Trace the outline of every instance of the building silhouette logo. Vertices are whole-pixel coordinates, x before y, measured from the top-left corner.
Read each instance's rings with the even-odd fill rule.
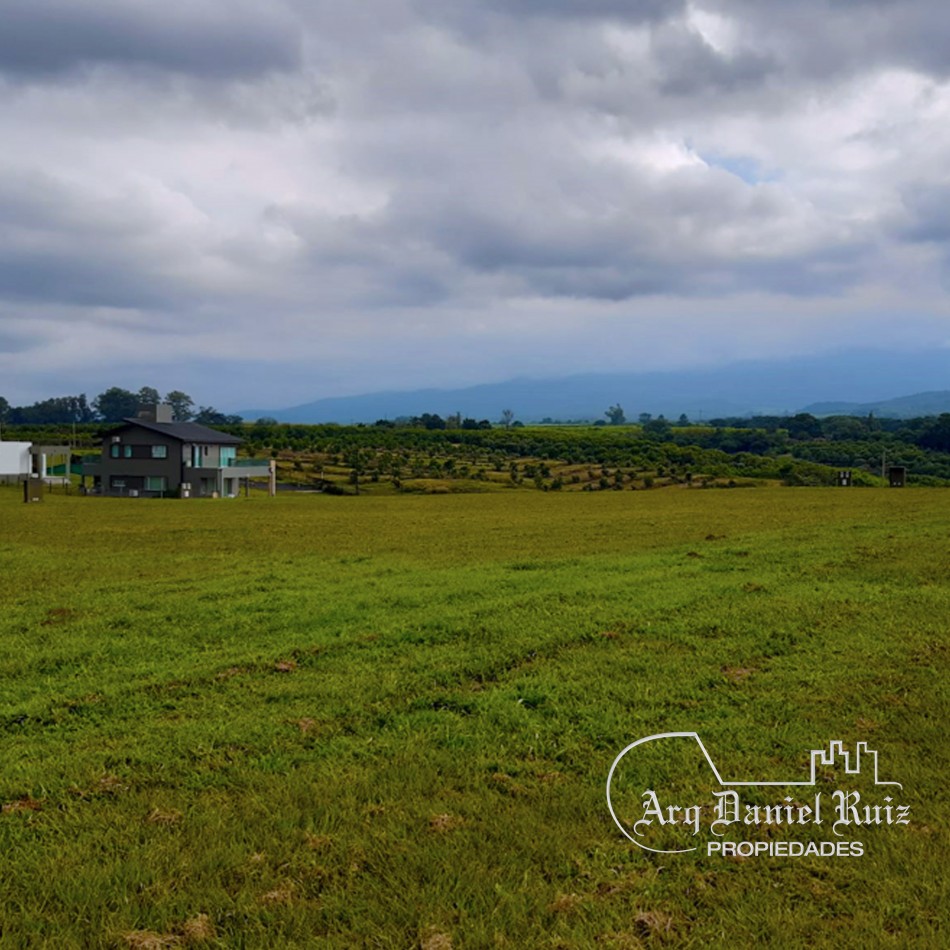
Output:
[[[811,750],[807,775],[780,779],[725,779],[697,732],[666,732],[645,737],[628,744],[614,759],[607,777],[606,796],[611,818],[626,838],[646,851],[665,854],[698,851],[704,842],[707,855],[838,856],[861,856],[865,843],[848,837],[876,825],[908,825],[910,808],[897,801],[903,789],[902,783],[881,778],[878,752],[863,742],[857,742],[852,753],[841,740],[832,740],[824,747]],[[653,763],[663,761],[663,752],[691,753],[706,779],[707,792],[699,791],[692,801],[682,803],[682,781],[673,795],[637,769],[650,754]],[[830,840],[793,840],[796,833],[814,836],[830,833]],[[848,782],[849,787],[828,789],[831,779]],[[696,768],[689,772],[685,785],[695,784]],[[658,838],[675,839],[664,843],[677,845],[657,847]],[[793,836],[792,840],[775,840],[783,831]],[[671,747],[670,740],[693,740],[694,748],[682,741]],[[773,789],[788,792],[775,798]],[[743,840],[726,837],[739,832]],[[763,805],[762,798],[775,800]],[[862,792],[852,788],[860,783]],[[749,837],[769,840],[744,840]]]

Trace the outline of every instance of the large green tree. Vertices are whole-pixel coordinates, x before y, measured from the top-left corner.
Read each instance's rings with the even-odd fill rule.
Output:
[[[930,424],[917,440],[918,444],[926,448],[944,452],[950,451],[950,413],[943,413],[934,421]]]
[[[187,394],[179,390],[175,390],[167,393],[164,400],[166,404],[171,405],[173,412],[173,419],[177,422],[184,422],[192,420],[194,416],[194,403],[191,397]]]
[[[238,415],[230,415],[220,412],[213,407],[200,407],[198,413],[194,416],[194,421],[203,425],[240,425],[243,421],[242,417]]]
[[[662,414],[657,419],[653,419],[643,426],[644,433],[661,441],[669,438],[671,433],[671,427],[669,423]]]
[[[140,389],[137,395],[140,407],[151,405],[157,405],[162,401],[159,392],[152,387],[145,386]]]
[[[136,393],[117,387],[111,387],[93,400],[92,407],[100,420],[106,422],[116,422],[127,418],[136,416],[139,408],[139,398]]]

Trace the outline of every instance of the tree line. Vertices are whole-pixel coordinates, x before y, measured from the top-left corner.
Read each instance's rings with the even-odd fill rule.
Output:
[[[833,464],[847,465],[858,459],[872,469],[884,450],[893,461],[893,449],[911,456],[915,450],[943,455],[950,454],[950,413],[907,419],[866,416],[816,416],[809,414],[714,419],[695,425],[683,414],[675,422],[643,412],[638,415],[639,435],[649,440],[723,451],[729,454],[785,455]],[[287,438],[288,428],[269,418],[258,419],[253,425],[264,430],[252,436],[240,416],[224,414],[211,406],[197,406],[187,393],[173,389],[162,396],[156,388],[145,386],[135,392],[112,386],[89,401],[85,394],[47,399],[28,406],[13,406],[0,395],[0,423],[7,426],[88,425],[115,423],[136,416],[142,406],[165,402],[172,407],[174,421],[192,421],[211,426],[235,426],[235,433],[267,443]],[[444,417],[434,413],[379,420],[371,427],[357,426],[355,430],[421,430],[436,433],[460,430],[470,436],[492,430],[506,433],[525,428],[507,408],[496,423],[449,413]],[[627,417],[619,402],[609,408],[595,425],[616,433],[623,443],[638,431],[626,429]],[[949,477],[946,460],[914,458],[927,474]],[[583,426],[575,432],[563,431],[558,439],[574,450],[585,441]],[[552,436],[539,433],[530,437],[547,441]],[[329,431],[346,432],[346,427],[328,426]],[[303,426],[310,434],[320,431],[320,427]],[[586,462],[594,453],[582,453]],[[598,453],[604,444],[598,441]]]
[[[174,421],[181,422],[193,421],[206,425],[236,425],[243,421],[240,416],[223,414],[210,406],[196,406],[192,398],[185,392],[173,389],[162,397],[156,388],[144,386],[136,392],[113,386],[88,401],[85,394],[50,398],[25,406],[14,406],[0,395],[0,422],[7,425],[30,425],[112,423],[136,416],[143,406],[165,403],[172,407]]]

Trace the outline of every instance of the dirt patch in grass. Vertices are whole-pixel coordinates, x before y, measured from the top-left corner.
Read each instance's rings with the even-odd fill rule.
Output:
[[[42,810],[42,802],[27,795],[20,799],[3,804],[2,809],[2,814],[8,814],[28,812],[34,812]]]
[[[554,900],[548,906],[548,912],[555,914],[571,914],[577,911],[582,903],[582,898],[576,893],[558,894]]]
[[[236,666],[232,666],[216,674],[215,679],[220,680],[225,680],[244,673],[247,671],[244,668]]]
[[[442,813],[431,816],[429,820],[429,830],[436,833],[444,833],[452,831],[462,826],[465,822],[461,817],[446,813]]]
[[[51,626],[61,624],[69,621],[77,616],[76,611],[70,608],[60,607],[48,609],[46,618],[41,623],[42,626]]]
[[[325,835],[319,835],[307,833],[304,840],[307,847],[312,850],[319,851],[325,850],[332,845],[332,837]]]
[[[741,682],[748,678],[755,672],[755,668],[733,667],[725,666],[720,670],[724,676],[732,682]]]
[[[182,936],[186,945],[196,945],[214,940],[216,936],[215,927],[209,915],[202,913],[186,921],[182,928]]]
[[[454,945],[450,935],[435,928],[430,928],[420,939],[420,950],[452,950]]]
[[[615,950],[638,950],[646,945],[642,941],[638,936],[628,932],[607,932],[609,933],[599,934],[595,939],[596,943]]]
[[[261,896],[260,901],[262,904],[270,906],[284,906],[288,905],[292,902],[294,889],[292,884],[288,883],[265,893]]]
[[[93,789],[94,793],[105,794],[117,794],[128,789],[128,784],[114,774],[107,774],[100,777]]]
[[[181,940],[176,934],[162,934],[150,931],[131,931],[124,934],[120,938],[124,945],[132,950],[162,950],[168,948],[181,946]]]
[[[639,933],[644,937],[649,938],[672,934],[674,920],[670,915],[657,911],[640,912],[633,921]]]

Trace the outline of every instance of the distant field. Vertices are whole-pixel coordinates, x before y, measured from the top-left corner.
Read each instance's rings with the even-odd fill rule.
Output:
[[[0,947],[506,947],[771,946],[784,947],[947,947],[950,677],[950,493],[937,489],[790,489],[703,491],[501,492],[468,495],[335,497],[319,495],[184,502],[53,496],[27,507],[13,488],[0,490]],[[865,857],[731,860],[643,853],[621,835],[605,807],[604,784],[612,759],[633,738],[674,730],[698,731],[709,748],[748,774],[797,774],[815,743],[867,740],[903,784],[911,826],[867,831]]]

